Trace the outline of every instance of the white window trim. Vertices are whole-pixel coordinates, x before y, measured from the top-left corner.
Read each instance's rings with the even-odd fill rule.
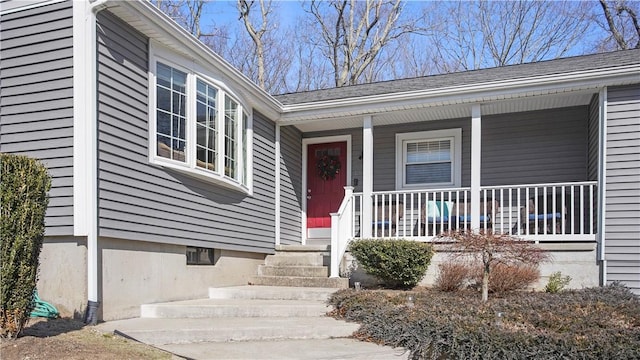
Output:
[[[210,74],[215,72],[199,66],[190,60],[161,47],[150,44],[149,49],[149,68],[148,73],[149,83],[148,87],[149,95],[148,153],[149,163],[174,170],[193,177],[247,193],[253,195],[253,116],[252,109],[245,104],[240,98],[223,83],[212,78]],[[183,72],[187,73],[186,89],[187,105],[186,109],[187,125],[186,136],[187,150],[184,162],[157,156],[156,125],[156,72],[158,61]],[[218,138],[217,151],[217,164],[215,172],[201,168],[196,165],[196,95],[196,85],[198,78],[217,89],[216,100],[217,120],[216,125]],[[225,95],[238,104],[237,115],[238,119],[237,124],[238,143],[236,145],[236,179],[225,176],[224,155],[224,137]],[[246,165],[242,154],[242,117],[243,111],[247,118],[247,129],[246,134],[247,148]],[[246,184],[242,184],[244,168],[247,173]]]
[[[462,128],[406,133],[400,133],[396,134],[396,190],[411,189],[426,189],[437,188],[460,187],[461,183],[462,157]],[[452,182],[448,183],[418,184],[406,184],[405,177],[405,142],[418,140],[429,141],[437,140],[438,139],[453,139],[452,154]]]

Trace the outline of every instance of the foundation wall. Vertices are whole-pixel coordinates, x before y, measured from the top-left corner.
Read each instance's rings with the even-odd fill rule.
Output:
[[[595,243],[576,243],[574,244],[549,244],[541,245],[542,248],[550,252],[551,257],[551,261],[540,266],[540,270],[541,276],[537,283],[532,286],[535,290],[542,291],[548,282],[550,275],[555,272],[560,271],[563,276],[570,276],[572,280],[568,286],[568,288],[578,289],[588,287],[595,287],[599,286],[599,267],[596,261],[596,247]],[[360,282],[362,286],[367,287],[376,286],[378,281],[364,272],[364,270],[353,265],[353,259],[348,253],[343,268],[343,272],[347,271],[351,268],[350,286],[353,287],[355,282]],[[423,279],[419,285],[429,287],[433,286],[438,275],[439,264],[445,262],[450,258],[450,254],[443,251],[438,251],[436,246],[436,252]]]
[[[102,274],[100,287],[102,303],[100,308],[101,319],[106,321],[140,316],[140,304],[208,297],[208,287],[242,285],[247,284],[248,277],[256,274],[258,265],[264,262],[264,254],[251,253],[221,250],[219,258],[215,265],[186,265],[186,246],[104,238],[100,238],[99,243]]]
[[[40,256],[39,279],[37,285],[38,292],[41,299],[54,305],[63,317],[73,317],[79,319],[83,318],[87,300],[86,286],[87,288],[86,237],[46,237],[44,241]]]

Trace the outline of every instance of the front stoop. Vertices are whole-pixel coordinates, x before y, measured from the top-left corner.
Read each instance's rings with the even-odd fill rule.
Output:
[[[281,245],[276,247],[276,254],[265,257],[265,264],[258,267],[258,275],[254,276],[249,279],[249,284],[253,285],[272,286],[315,287],[338,288],[336,289],[348,288],[350,282],[345,278],[329,278],[330,247],[326,245]]]
[[[347,338],[358,329],[359,325],[327,317],[326,312],[330,310],[325,301],[337,289],[303,287],[249,286],[209,288],[209,298],[205,299],[141,305],[142,318],[107,322],[97,326],[99,330],[118,334],[168,351],[180,357],[191,359],[365,359],[388,359],[392,358],[407,359],[402,349],[392,349]]]

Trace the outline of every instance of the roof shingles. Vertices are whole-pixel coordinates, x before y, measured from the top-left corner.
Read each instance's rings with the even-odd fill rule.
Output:
[[[636,64],[640,64],[640,49],[628,50],[564,58],[539,62],[460,72],[422,77],[394,80],[326,89],[278,95],[274,97],[284,105],[308,103],[365,96],[398,93],[410,91],[443,88],[452,86],[469,85],[521,78],[553,75],[579,71],[594,70]]]

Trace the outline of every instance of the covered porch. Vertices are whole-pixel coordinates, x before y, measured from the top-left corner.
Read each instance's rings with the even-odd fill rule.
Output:
[[[280,131],[295,124],[302,137],[303,153],[305,140],[341,136],[349,138],[347,173],[342,202],[330,215],[331,277],[339,276],[339,266],[350,241],[359,238],[400,238],[437,242],[442,234],[455,230],[488,230],[511,235],[539,244],[554,244],[555,249],[581,243],[592,249],[598,241],[600,191],[597,179],[600,169],[602,112],[606,91],[600,87],[584,84],[578,87],[557,88],[525,92],[498,90],[484,94],[439,96],[434,99],[416,99],[393,102],[389,99],[367,106],[346,105],[330,114],[322,110],[297,111],[296,117],[284,115]],[[305,222],[306,192],[302,197],[302,243],[311,240]],[[302,159],[302,189],[307,190],[306,175],[309,165]]]

